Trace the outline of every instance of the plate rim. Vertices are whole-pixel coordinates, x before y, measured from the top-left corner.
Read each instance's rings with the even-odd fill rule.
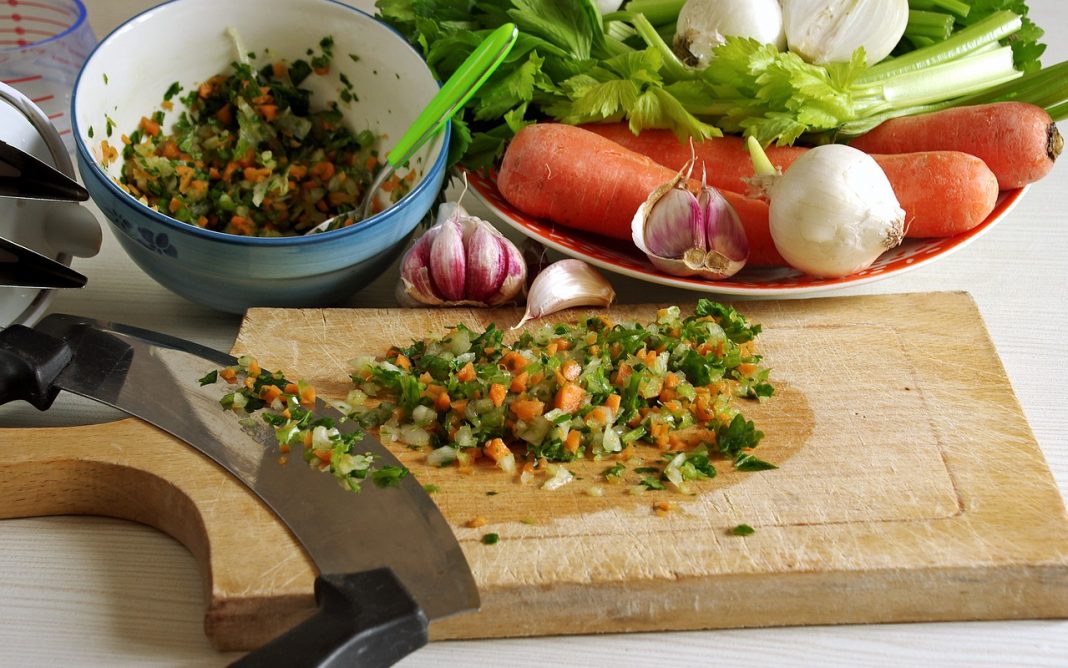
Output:
[[[523,235],[565,255],[585,261],[595,266],[627,277],[673,288],[733,296],[787,296],[806,295],[859,286],[893,277],[927,265],[968,245],[991,229],[1014,209],[1030,185],[1021,188],[1001,191],[991,213],[980,223],[969,230],[954,236],[915,240],[921,242],[933,242],[942,245],[936,251],[919,252],[920,257],[910,258],[901,266],[887,269],[879,268],[874,271],[867,269],[845,277],[833,278],[813,278],[806,284],[789,286],[775,285],[761,287],[751,284],[732,284],[731,280],[715,281],[673,276],[656,271],[650,262],[647,270],[636,270],[564,245],[523,223],[515,214],[544,227],[552,227],[554,233],[578,241],[587,241],[596,245],[595,236],[525,215],[510,206],[496,187],[496,172],[481,173],[460,165],[458,170],[478,199],[503,222]],[[789,268],[768,267],[767,271],[796,271]],[[790,277],[782,277],[768,283],[777,283]],[[900,252],[899,248],[886,253]]]

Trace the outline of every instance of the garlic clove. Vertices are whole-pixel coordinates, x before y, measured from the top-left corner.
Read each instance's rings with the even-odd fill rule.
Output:
[[[526,310],[521,320],[511,329],[517,329],[527,322],[568,308],[579,306],[599,306],[606,307],[614,301],[615,295],[613,288],[598,271],[583,261],[576,259],[565,259],[549,265],[536,276],[528,292]]]
[[[468,299],[485,302],[492,298],[504,280],[508,270],[508,261],[498,237],[487,224],[471,224],[465,240],[467,270],[465,292]]]
[[[872,65],[885,59],[901,39],[907,25],[909,10],[909,0],[785,0],[783,4],[783,23],[789,50],[796,53],[808,62],[819,64],[850,61],[857,47],[864,47],[867,64]]]
[[[489,306],[495,306],[513,301],[519,297],[526,287],[527,271],[526,261],[517,247],[506,239],[501,238],[500,242],[504,257],[506,261],[506,270],[503,280],[497,288],[496,293],[485,300]]]
[[[422,304],[439,305],[444,303],[442,298],[436,291],[429,270],[430,248],[441,229],[436,226],[431,228],[413,244],[402,260],[400,270],[400,281],[397,292],[397,297],[404,305]]]
[[[456,219],[450,217],[441,223],[439,232],[431,246],[429,260],[429,270],[435,287],[445,300],[456,301],[464,299],[466,280],[466,255],[464,247],[462,227]]]
[[[695,196],[687,190],[680,188],[672,188],[662,195],[650,210],[645,224],[643,240],[648,252],[663,257],[680,257],[689,249],[694,247],[705,248],[706,242],[702,217],[701,204]]]

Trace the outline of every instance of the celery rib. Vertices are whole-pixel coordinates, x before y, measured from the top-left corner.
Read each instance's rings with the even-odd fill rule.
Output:
[[[999,11],[972,25],[961,30],[948,39],[931,46],[916,50],[895,58],[886,60],[870,67],[855,81],[859,85],[869,84],[888,79],[901,74],[927,69],[966,55],[1012,34],[1022,27],[1022,18],[1011,11]]]

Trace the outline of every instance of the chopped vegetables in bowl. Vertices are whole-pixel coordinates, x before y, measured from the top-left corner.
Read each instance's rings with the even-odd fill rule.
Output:
[[[222,310],[240,312],[251,306],[315,306],[339,302],[373,281],[400,253],[409,235],[431,207],[444,180],[448,130],[427,143],[390,187],[379,212],[351,226],[305,237],[302,233],[330,216],[354,208],[377,167],[377,157],[415,118],[439,87],[420,55],[394,31],[354,8],[329,0],[297,0],[264,11],[256,0],[237,0],[220,5],[206,0],[176,0],[136,16],[103,40],[80,73],[73,104],[77,159],[84,182],[129,256],[154,279],[185,298]],[[203,16],[213,16],[211,27],[204,27]]]

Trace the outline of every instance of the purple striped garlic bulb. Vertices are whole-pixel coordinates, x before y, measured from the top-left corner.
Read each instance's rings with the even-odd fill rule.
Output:
[[[406,253],[401,264],[401,275],[397,290],[398,301],[407,306],[434,305],[496,306],[514,301],[524,293],[527,270],[522,255],[515,245],[489,223],[469,214],[459,203],[447,202],[439,207],[436,223],[421,236]]]

